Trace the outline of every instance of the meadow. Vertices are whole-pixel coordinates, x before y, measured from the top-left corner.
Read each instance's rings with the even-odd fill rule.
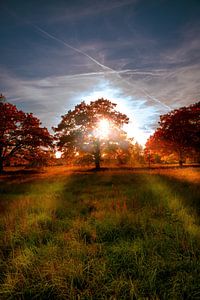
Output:
[[[97,172],[81,169],[66,169],[61,167],[49,169],[37,174],[9,174],[0,176],[0,299],[144,299],[200,299],[200,170],[196,168],[142,170],[120,170],[116,169]]]

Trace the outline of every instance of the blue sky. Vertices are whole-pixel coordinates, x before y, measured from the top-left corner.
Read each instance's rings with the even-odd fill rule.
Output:
[[[103,0],[99,1],[95,0],[59,0],[55,1],[49,0],[36,1],[30,0],[1,0],[0,7],[0,36],[1,40],[0,55],[0,92],[6,96],[8,101],[27,112],[32,112],[41,119],[42,123],[50,129],[59,123],[60,117],[82,100],[89,101],[104,97],[118,104],[117,109],[127,114],[130,119],[129,134],[136,137],[139,142],[143,143],[156,127],[160,115],[173,109],[199,101],[200,91],[200,0],[194,0]]]

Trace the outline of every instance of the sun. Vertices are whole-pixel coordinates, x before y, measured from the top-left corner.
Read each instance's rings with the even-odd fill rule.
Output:
[[[57,159],[61,158],[62,154],[62,152],[60,151],[56,151],[55,154],[56,159]]]
[[[107,138],[110,132],[110,123],[107,119],[103,118],[97,123],[97,126],[95,130],[95,133],[94,133],[96,137],[101,138]]]

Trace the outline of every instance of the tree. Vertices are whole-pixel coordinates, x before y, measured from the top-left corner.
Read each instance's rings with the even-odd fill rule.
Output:
[[[26,113],[22,111],[17,109],[15,105],[8,103],[4,101],[0,101],[0,171],[2,173],[4,164],[9,163],[12,158],[16,156],[24,156],[33,151],[36,153],[41,151],[41,147],[48,147],[52,146],[53,139],[46,128],[41,128],[41,123],[38,118],[31,113]]]
[[[160,116],[159,126],[155,132],[148,140],[146,144],[146,149],[155,152],[162,154],[170,154],[174,153],[178,156],[180,166],[182,166],[185,156],[195,150],[195,151],[199,152],[200,148],[200,102],[196,103],[187,107],[182,107],[178,109],[172,111],[167,114]]]
[[[70,111],[62,117],[62,119],[57,128],[54,129],[60,150],[64,151],[65,155],[71,157],[73,153],[74,156],[80,153],[91,153],[96,169],[100,169],[100,163],[102,156],[102,150],[111,145],[118,144],[119,137],[123,135],[126,136],[125,132],[122,130],[122,126],[128,123],[129,120],[127,116],[115,110],[116,105],[108,100],[102,98],[87,104],[84,101],[74,107],[76,108]]]
[[[21,151],[19,151],[11,158],[10,159],[8,163],[11,165],[17,166],[21,165],[25,165],[29,167],[42,167],[46,166],[51,165],[54,163],[55,159],[55,155],[53,151],[53,149],[50,149],[46,147],[37,147],[37,149],[34,148],[30,149],[21,149]]]
[[[137,141],[136,143],[132,143],[129,148],[130,158],[130,164],[133,166],[140,166],[144,164],[145,163],[144,158],[144,150],[142,146],[143,145],[140,145]]]

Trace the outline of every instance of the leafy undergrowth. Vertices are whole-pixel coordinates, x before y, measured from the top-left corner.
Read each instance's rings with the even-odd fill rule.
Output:
[[[200,299],[200,226],[199,222],[200,208],[199,172],[187,169],[184,176],[178,176],[179,171],[164,172],[142,172],[136,173],[123,171],[119,172],[110,171],[95,173],[73,172],[59,176],[53,176],[21,182],[6,180],[0,183],[1,194],[0,213],[0,299]],[[195,173],[194,183],[190,178]]]

